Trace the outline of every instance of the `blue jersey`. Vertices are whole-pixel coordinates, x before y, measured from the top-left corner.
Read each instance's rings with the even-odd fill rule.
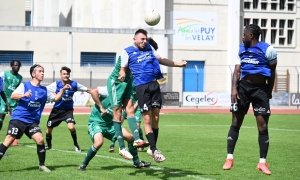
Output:
[[[14,111],[13,111],[11,116],[11,120],[18,120],[23,122],[32,124],[33,123],[38,123],[39,125],[41,114],[42,112],[48,98],[48,101],[50,96],[52,100],[54,99],[53,95],[50,94],[46,87],[42,86],[34,86],[29,82],[24,82],[20,84],[20,86],[13,92],[14,94],[17,90],[19,94],[23,94],[27,92],[29,92],[32,94],[30,98],[24,97],[20,99],[19,100],[17,106]]]
[[[270,63],[271,64],[277,62],[277,54],[273,47],[268,44],[264,42],[259,42],[254,46],[247,48],[245,48],[244,43],[240,45],[239,53],[239,57],[240,61],[242,78],[250,74],[260,74],[267,77],[271,77]]]
[[[65,92],[60,100],[54,104],[54,108],[57,109],[62,109],[66,110],[73,109],[74,104],[73,97],[74,93],[77,91],[86,91],[87,89],[88,88],[80,84],[75,81],[70,80],[70,83],[71,89],[65,90]],[[62,80],[60,80],[53,83],[48,86],[47,87],[50,92],[53,92],[57,94],[64,86]]]
[[[153,53],[154,50],[149,43],[147,43],[145,48],[141,50],[133,46],[131,46],[125,49],[128,55],[128,66],[130,71],[131,71],[134,81],[134,85],[137,86],[144,84],[146,84],[157,79],[159,79],[163,78],[162,74],[160,70],[159,62],[155,55]]]

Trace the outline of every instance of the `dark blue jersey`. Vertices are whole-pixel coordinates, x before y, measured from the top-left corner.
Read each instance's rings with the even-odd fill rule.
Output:
[[[240,61],[242,78],[250,74],[260,74],[267,77],[271,77],[270,63],[271,64],[273,64],[277,62],[277,54],[273,47],[268,44],[264,42],[259,42],[254,46],[247,48],[245,48],[244,43],[240,45],[239,53],[239,57]]]
[[[61,100],[55,103],[54,106],[55,109],[73,109],[74,104],[73,97],[74,93],[77,91],[87,91],[87,87],[84,86],[80,84],[75,81],[70,80],[70,83],[71,89],[65,90],[65,92],[62,97]],[[64,86],[62,80],[60,80],[53,83],[48,86],[47,87],[50,92],[53,92],[57,94]]]
[[[19,85],[19,87],[12,93],[22,94],[26,94],[24,93],[29,92],[31,93],[31,97],[24,97],[20,99],[19,100],[17,106],[14,111],[13,111],[11,116],[11,120],[18,120],[27,123],[38,123],[39,125],[41,115],[47,100],[51,101],[56,97],[50,93],[45,86],[34,86],[29,82],[24,82]]]
[[[157,79],[159,79],[163,78],[162,74],[160,70],[159,62],[154,53],[155,50],[153,49],[149,43],[147,43],[144,49],[140,49],[133,46],[127,47],[125,50],[128,55],[128,66],[130,71],[131,71],[134,81],[134,85],[137,86],[144,84],[146,84]],[[123,58],[122,61],[124,61]]]

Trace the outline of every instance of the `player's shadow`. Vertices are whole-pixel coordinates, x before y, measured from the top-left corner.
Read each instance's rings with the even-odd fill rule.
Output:
[[[160,167],[152,166],[153,167],[143,168],[139,168],[134,171],[134,172],[127,174],[133,176],[134,176],[138,174],[143,174],[149,176],[155,177],[158,179],[167,180],[171,178],[187,177],[194,176],[197,178],[198,177],[199,179],[207,177],[208,178],[207,176],[216,175],[221,175],[218,173],[201,173],[188,170],[180,169],[168,168],[164,167]],[[131,166],[104,166],[100,168],[104,170],[114,170],[120,168],[127,168],[127,167],[131,169],[135,167]]]
[[[21,169],[9,170],[5,170],[7,171],[0,170],[0,172],[13,172],[17,171],[15,172],[24,171],[35,171],[39,170],[39,167],[37,166],[31,166],[33,167],[28,167]],[[45,167],[49,168],[51,171],[55,171],[53,170],[58,169],[66,167],[77,167],[80,165],[76,164],[77,165],[73,164],[69,164],[67,165],[60,165],[48,166]]]

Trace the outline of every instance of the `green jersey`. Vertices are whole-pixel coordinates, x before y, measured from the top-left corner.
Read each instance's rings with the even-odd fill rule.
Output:
[[[20,74],[14,75],[9,71],[11,70],[7,70],[7,71],[2,72],[0,76],[2,77],[3,81],[3,90],[7,98],[9,103],[12,107],[17,105],[17,101],[15,100],[11,100],[10,97],[14,90],[19,86],[22,81],[22,76]]]
[[[109,125],[113,123],[113,111],[111,107],[111,104],[108,97],[106,96],[99,95],[100,100],[103,106],[103,108],[105,108],[107,112],[106,115],[102,116],[101,113],[99,106],[96,103],[93,107],[89,118],[88,124],[91,124],[96,122],[101,126],[105,126]]]
[[[116,64],[115,67],[112,72],[110,76],[109,77],[109,78],[118,79],[120,70],[121,70],[121,57],[119,56]],[[126,74],[124,82],[126,82],[130,79],[131,75],[130,71],[127,71]]]

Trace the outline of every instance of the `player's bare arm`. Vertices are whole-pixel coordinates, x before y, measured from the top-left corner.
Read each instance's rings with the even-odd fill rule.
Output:
[[[277,64],[272,64],[274,65],[270,65],[271,75],[271,77],[267,79],[269,90],[269,99],[272,99],[272,92],[274,85],[275,80],[275,76],[276,68]]]
[[[237,91],[237,87],[236,89],[239,80],[240,78],[240,69],[241,65],[237,64],[236,66],[235,64],[235,67],[232,79],[231,97],[231,103],[236,103],[239,98]]]
[[[5,91],[1,91],[1,97],[6,104],[9,115],[11,115],[11,109],[8,101],[4,92]]]
[[[156,56],[160,64],[171,67],[186,67],[187,63],[186,61],[179,62],[175,62],[165,58],[163,58],[159,55]]]
[[[99,98],[98,89],[99,88],[94,88],[96,89],[92,89],[90,92],[91,96],[95,103],[96,104],[97,104],[100,109],[102,117],[103,116],[105,116],[107,111],[106,110],[103,106]]]
[[[56,102],[60,100],[67,89],[71,89],[71,85],[69,84],[65,84],[65,85],[55,96],[54,100],[52,101]]]
[[[31,97],[31,93],[30,92],[26,92],[23,94],[18,94],[14,93],[11,95],[11,99],[14,100],[18,100],[24,97],[29,98],[27,97]]]
[[[128,69],[127,67],[121,67],[119,74],[118,80],[122,82],[125,80],[126,72]]]

